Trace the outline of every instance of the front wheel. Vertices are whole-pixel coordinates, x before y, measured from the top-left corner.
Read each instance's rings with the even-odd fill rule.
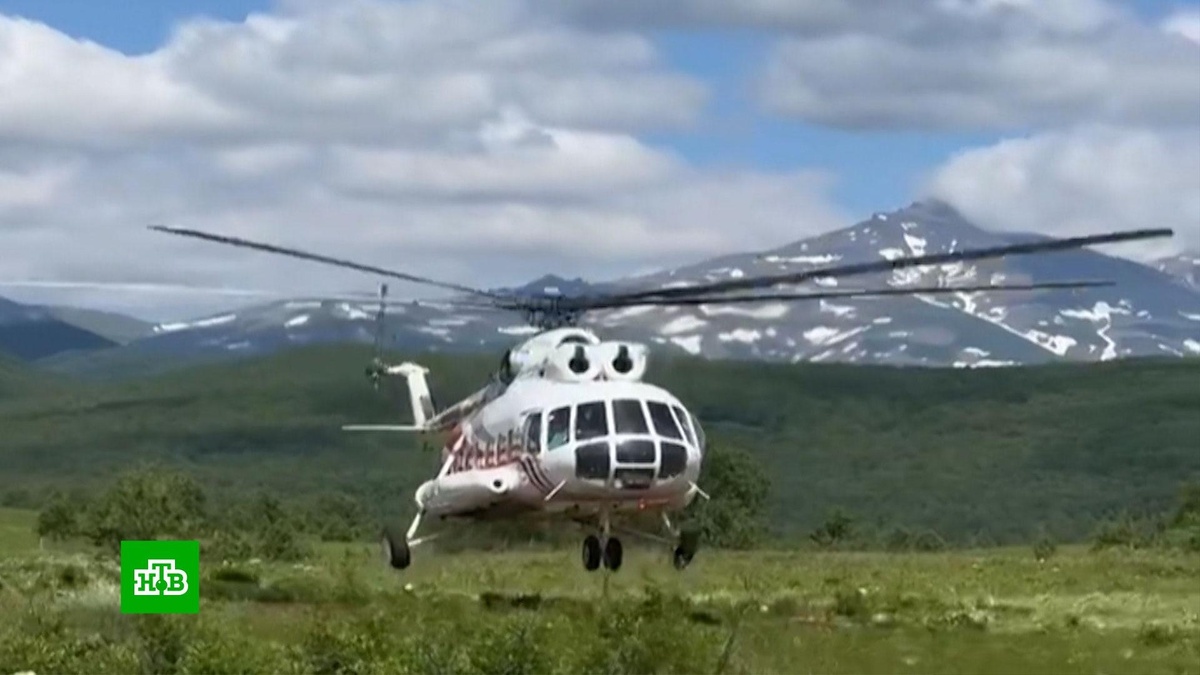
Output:
[[[610,537],[607,541],[604,548],[604,563],[605,567],[615,572],[621,567],[623,556],[623,548],[620,540],[614,537]]]
[[[594,571],[599,568],[602,557],[602,549],[599,539],[594,535],[589,535],[583,540],[582,555],[582,560],[584,567],[587,571]]]

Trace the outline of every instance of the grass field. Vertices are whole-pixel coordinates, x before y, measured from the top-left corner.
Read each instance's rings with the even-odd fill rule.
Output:
[[[1157,551],[1062,549],[1041,562],[1026,548],[927,554],[704,552],[682,574],[670,568],[663,550],[629,550],[624,568],[612,576],[582,571],[575,550],[441,555],[418,552],[412,568],[400,574],[387,569],[372,545],[323,545],[303,563],[208,565],[202,571],[200,616],[120,616],[116,561],[39,545],[28,532],[32,513],[0,510],[0,672],[310,672],[645,673],[1200,673],[1200,555]]]

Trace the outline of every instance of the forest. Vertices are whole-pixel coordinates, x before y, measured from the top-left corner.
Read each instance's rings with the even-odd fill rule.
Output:
[[[670,358],[654,362],[646,378],[674,392],[702,420],[713,448],[713,471],[759,487],[727,487],[732,494],[754,494],[750,508],[761,510],[761,542],[775,546],[806,545],[832,531],[866,543],[923,541],[928,546],[986,546],[1036,541],[1084,541],[1113,522],[1140,522],[1170,510],[1185,487],[1200,477],[1200,361],[1179,359],[974,370],[900,368],[810,364],[785,365]],[[83,382],[45,374],[10,361],[0,363],[0,505],[39,509],[55,501],[96,499],[121,476],[140,467],[180,472],[216,503],[252,500],[267,495],[300,514],[338,504],[366,523],[409,516],[412,490],[436,470],[436,439],[392,434],[351,434],[339,430],[342,424],[406,421],[408,412],[402,392],[375,392],[362,375],[370,350],[352,346],[321,346],[227,364],[199,366],[116,382]],[[427,364],[437,401],[452,402],[482,384],[497,364],[491,356],[393,354]],[[705,479],[725,485],[728,478],[713,474]]]

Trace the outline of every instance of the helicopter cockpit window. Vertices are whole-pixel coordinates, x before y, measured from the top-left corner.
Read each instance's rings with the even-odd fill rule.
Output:
[[[640,400],[619,399],[612,402],[613,410],[615,433],[622,434],[648,434],[649,430]]]
[[[527,418],[525,433],[524,443],[525,451],[535,455],[541,453],[541,436],[542,416],[539,412],[531,415]]]
[[[667,442],[663,442],[661,446],[661,459],[658,477],[661,479],[669,479],[683,474],[687,466],[687,450],[679,444]]]
[[[569,435],[570,427],[570,407],[563,407],[554,410],[549,414],[547,424],[547,450],[551,450],[566,444],[570,439]]]
[[[695,415],[690,415],[691,422],[698,442],[698,446],[702,451],[706,446],[706,437],[704,431]]]
[[[675,414],[676,420],[683,431],[689,443],[694,446],[696,445],[696,439],[690,424],[688,416],[684,409],[678,406],[672,406],[672,409]]]
[[[682,440],[683,437],[669,407],[665,404],[660,402],[648,401],[647,406],[657,434],[663,437]]]
[[[609,429],[606,406],[603,401],[579,404],[576,411],[575,434],[575,440],[586,440],[608,435]]]

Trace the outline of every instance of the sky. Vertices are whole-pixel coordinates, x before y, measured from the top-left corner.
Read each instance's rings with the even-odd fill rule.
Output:
[[[1113,247],[1111,253],[1145,259],[1200,245],[1200,0],[808,0],[684,0],[664,4],[634,0],[344,0],[122,0],[0,0],[0,295],[20,301],[75,303],[169,321],[228,306],[230,299],[200,292],[218,286],[300,293],[369,292],[377,281],[361,274],[149,232],[144,225],[162,223],[266,240],[457,282],[490,286],[519,283],[547,273],[607,279],[738,251],[763,250],[848,225],[923,198],[944,199],[982,227],[1061,235],[1166,225],[1177,232],[1168,244]],[[187,284],[189,293],[6,288],[6,280]],[[419,287],[394,291],[427,298]]]

